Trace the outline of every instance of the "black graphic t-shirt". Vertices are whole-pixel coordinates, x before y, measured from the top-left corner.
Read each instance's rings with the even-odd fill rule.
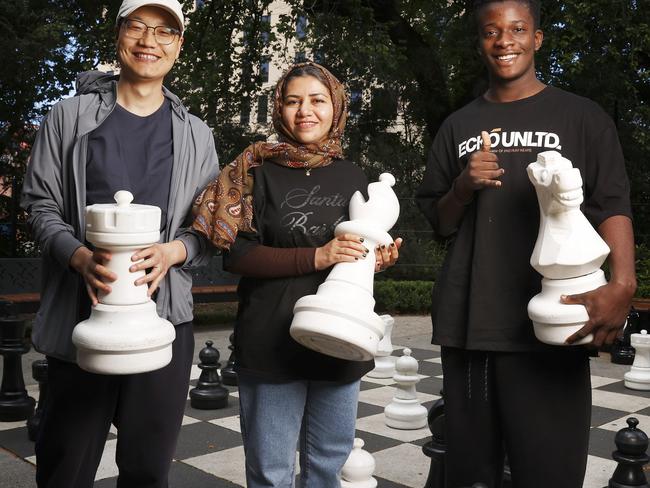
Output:
[[[319,247],[332,240],[337,223],[348,220],[348,204],[353,193],[358,190],[366,195],[368,182],[361,169],[350,161],[338,160],[328,166],[311,170],[309,175],[302,169],[287,168],[270,162],[254,169],[254,201],[256,233],[239,233],[235,242],[225,257],[225,267],[240,259],[246,259],[246,252],[258,244],[276,248]],[[361,362],[346,361],[321,354],[304,347],[290,337],[289,330],[293,317],[293,306],[300,297],[316,293],[318,287],[325,279],[332,268],[299,276],[276,278],[242,277],[238,287],[239,307],[235,333],[237,365],[239,370],[277,380],[303,379],[337,381],[354,381],[373,368],[373,361]]]
[[[509,103],[492,103],[480,97],[452,115],[443,123],[432,145],[424,178],[417,195],[418,205],[437,231],[437,203],[466,165],[470,154],[481,147],[481,130],[490,132],[492,152],[497,154],[500,166],[505,169],[501,187],[477,191],[452,239],[447,256],[434,287],[432,313],[434,343],[470,349],[504,351],[538,350],[546,347],[536,339],[527,312],[527,302],[541,290],[541,277],[530,265],[529,261],[538,234],[539,210],[535,191],[526,174],[526,166],[535,160],[539,152],[557,150],[582,172],[584,199],[582,210],[594,227],[613,215],[631,216],[629,189],[622,152],[614,124],[604,111],[594,102],[553,87],[547,87],[535,96]]]

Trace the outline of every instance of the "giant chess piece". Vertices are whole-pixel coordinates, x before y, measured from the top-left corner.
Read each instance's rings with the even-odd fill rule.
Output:
[[[650,336],[645,329],[639,333],[631,334],[631,345],[635,350],[634,362],[630,370],[624,374],[624,383],[625,387],[636,390],[650,390]]]
[[[367,257],[353,262],[343,262],[335,265],[324,283],[319,286],[317,294],[303,297],[296,302],[290,333],[294,340],[309,348],[328,355],[343,359],[360,361],[372,359],[376,353],[378,344],[384,334],[384,323],[374,311],[373,286],[375,262],[374,251],[377,245],[390,245],[393,241],[388,233],[399,217],[399,202],[392,188],[395,183],[394,177],[387,172],[379,176],[379,182],[371,183],[368,187],[369,198],[367,203],[359,190],[352,195],[349,207],[350,221],[340,223],[335,229],[335,235],[354,234],[364,239],[363,244],[371,251]]]
[[[606,284],[604,273],[600,268],[609,253],[609,248],[578,208],[583,201],[582,180],[579,170],[556,151],[547,151],[538,154],[537,161],[527,167],[528,177],[535,187],[540,207],[540,223],[538,237],[530,261],[531,265],[543,276],[541,293],[532,298],[528,305],[528,314],[533,323],[535,335],[540,341],[554,345],[566,345],[566,339],[583,327],[589,318],[585,306],[578,304],[560,304],[560,296],[587,292]],[[587,344],[594,339],[590,334],[573,344]]]
[[[27,353],[31,347],[25,340],[25,321],[15,316],[3,314],[0,318],[0,354],[3,358],[3,367],[2,382],[0,388],[0,421],[9,422],[25,420],[32,416],[36,400],[28,395],[24,383],[21,356]]]
[[[99,304],[92,308],[90,318],[76,325],[71,339],[77,348],[77,364],[88,372],[107,374],[130,374],[146,372],[162,368],[171,361],[175,330],[171,323],[157,316],[156,305],[147,294],[148,285],[135,286],[134,282],[146,274],[143,270],[132,274],[129,270],[134,252],[159,242],[161,210],[155,206],[131,204],[134,195],[127,191],[117,191],[114,197],[117,204],[97,204],[86,207],[86,239],[97,248],[109,250],[112,256],[106,267],[117,275],[117,280],[110,283],[111,292],[107,294],[100,291],[98,296]]]
[[[393,428],[405,430],[410,430],[419,429],[425,426],[427,422],[427,411],[425,407],[421,405],[417,397],[416,385],[420,380],[418,373],[418,363],[416,359],[411,356],[411,349],[405,348],[401,357],[396,362],[396,372],[393,378],[396,383],[394,399],[384,409],[386,425]]]
[[[230,386],[238,386],[238,380],[236,370],[235,372],[236,358],[234,344],[234,332],[229,335],[229,344],[228,348],[231,352],[229,358],[225,367],[221,371],[222,380],[223,384]]]
[[[39,386],[39,397],[37,407],[32,417],[27,421],[28,437],[30,441],[35,441],[38,433],[44,405],[45,405],[47,394],[48,365],[47,358],[35,360],[32,364],[32,378],[37,381]]]
[[[422,448],[423,453],[431,459],[429,473],[424,488],[443,488],[445,485],[445,459],[446,451],[445,428],[444,397],[441,390],[441,396],[431,407],[428,413],[427,423],[432,434],[431,440],[425,444]]]
[[[375,368],[366,375],[372,378],[392,378],[395,372],[395,365],[397,358],[391,355],[393,350],[391,336],[395,322],[392,316],[388,315],[382,315],[379,317],[383,320],[385,327],[385,332],[383,337],[379,343],[377,348],[377,352],[375,358]]]
[[[648,446],[648,437],[643,431],[637,428],[638,421],[634,416],[627,419],[628,427],[622,429],[616,434],[615,441],[618,450],[613,452],[612,457],[618,464],[614,472],[612,477],[609,481],[608,488],[650,488],[645,475],[643,467],[650,459],[646,453]]]
[[[632,365],[635,357],[635,350],[631,343],[631,334],[640,332],[640,315],[633,307],[627,317],[622,336],[615,339],[611,348],[611,362],[615,364]]]
[[[198,366],[202,371],[198,380],[197,386],[190,391],[190,403],[193,408],[205,410],[227,408],[229,391],[222,386],[218,370],[220,366],[219,360],[220,355],[217,349],[213,347],[213,342],[208,340],[205,347],[200,351],[199,356],[200,362]]]
[[[378,484],[377,480],[372,476],[376,467],[376,463],[372,455],[368,452],[362,449],[364,445],[364,441],[359,438],[355,438],[352,450],[348,458],[341,471],[341,488],[376,488]]]

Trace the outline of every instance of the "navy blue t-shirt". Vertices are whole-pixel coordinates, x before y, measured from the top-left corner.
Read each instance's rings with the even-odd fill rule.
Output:
[[[153,114],[143,117],[134,114],[118,105],[102,124],[90,134],[88,146],[88,157],[86,167],[86,205],[98,203],[114,203],[113,194],[119,190],[129,190],[134,196],[133,203],[159,206],[162,212],[161,231],[165,228],[173,162],[172,116],[170,102],[166,97],[160,108]]]

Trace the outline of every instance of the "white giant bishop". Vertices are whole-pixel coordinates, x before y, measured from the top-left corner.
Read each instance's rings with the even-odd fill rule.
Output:
[[[342,359],[362,361],[375,357],[378,344],[384,334],[385,327],[383,321],[374,311],[375,302],[373,295],[375,260],[374,248],[378,245],[390,245],[394,241],[388,233],[399,217],[399,202],[392,188],[396,181],[390,173],[383,173],[377,182],[371,183],[368,187],[369,198],[367,203],[359,191],[355,192],[350,200],[349,209],[350,220],[339,224],[335,229],[335,235],[354,234],[364,238],[364,245],[371,251],[367,257],[354,262],[343,262],[335,265],[325,281],[320,285],[316,294],[303,297],[296,302],[290,333],[294,340],[313,350]]]

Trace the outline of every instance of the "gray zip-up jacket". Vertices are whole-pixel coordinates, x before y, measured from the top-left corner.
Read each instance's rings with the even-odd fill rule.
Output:
[[[68,361],[75,361],[76,351],[71,339],[73,329],[79,319],[80,293],[85,293],[81,276],[68,265],[72,255],[84,243],[87,149],[89,134],[104,122],[117,103],[117,77],[99,72],[86,72],[77,78],[77,95],[55,104],[42,123],[33,146],[23,188],[21,205],[29,214],[28,224],[41,250],[43,271],[40,307],[33,325],[32,342],[38,352]],[[191,276],[187,268],[207,263],[213,249],[206,240],[190,228],[192,203],[200,191],[217,176],[219,169],[212,132],[202,121],[188,112],[175,95],[164,88],[164,96],[170,100],[172,107],[173,165],[168,208],[168,224],[160,242],[180,239],[187,249],[187,260],[182,266],[172,267],[160,285],[156,301],[158,314],[176,325],[192,320]]]

